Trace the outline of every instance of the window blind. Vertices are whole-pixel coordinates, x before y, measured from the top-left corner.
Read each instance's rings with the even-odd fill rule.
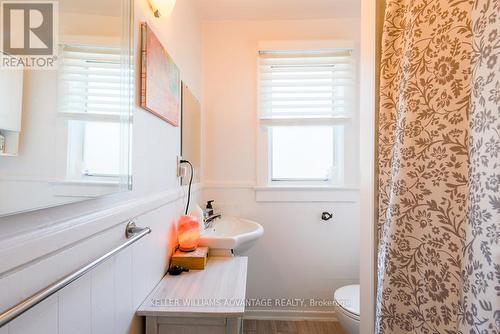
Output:
[[[348,117],[352,114],[354,106],[354,68],[351,50],[341,50],[275,51],[259,51],[259,98],[260,118],[265,120],[284,119],[325,118]]]
[[[59,73],[59,111],[67,113],[112,114],[116,114],[120,113],[121,91],[122,86],[121,79],[121,59],[120,48],[106,47],[62,45]]]

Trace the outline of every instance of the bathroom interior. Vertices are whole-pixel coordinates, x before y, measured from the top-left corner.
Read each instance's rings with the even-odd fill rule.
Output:
[[[1,1],[0,100],[0,334],[237,334],[299,334],[500,333],[500,0],[76,0],[34,1]]]

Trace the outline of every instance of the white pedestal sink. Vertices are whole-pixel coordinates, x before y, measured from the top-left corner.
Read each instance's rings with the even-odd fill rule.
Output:
[[[261,225],[253,221],[236,217],[223,216],[222,218],[214,220],[211,228],[205,229],[202,233],[200,241],[200,246],[206,246],[210,248],[210,254],[218,256],[236,254],[240,254],[250,249],[263,234],[264,230]]]

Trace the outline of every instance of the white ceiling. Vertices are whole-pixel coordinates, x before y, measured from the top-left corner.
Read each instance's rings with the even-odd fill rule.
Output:
[[[122,16],[121,7],[121,0],[59,0],[59,8],[61,12],[79,13],[109,16]]]
[[[316,19],[327,18],[350,17],[360,17],[360,0],[196,0],[199,2],[202,19],[207,20],[269,20],[292,19]]]

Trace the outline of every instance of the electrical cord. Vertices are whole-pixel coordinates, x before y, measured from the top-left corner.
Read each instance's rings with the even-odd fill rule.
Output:
[[[192,164],[187,160],[180,160],[180,163],[185,163],[189,164],[191,173],[190,178],[188,189],[188,195],[186,207],[185,211],[185,215],[189,214],[188,213],[190,203],[191,193],[191,189],[193,178],[194,170]]]

